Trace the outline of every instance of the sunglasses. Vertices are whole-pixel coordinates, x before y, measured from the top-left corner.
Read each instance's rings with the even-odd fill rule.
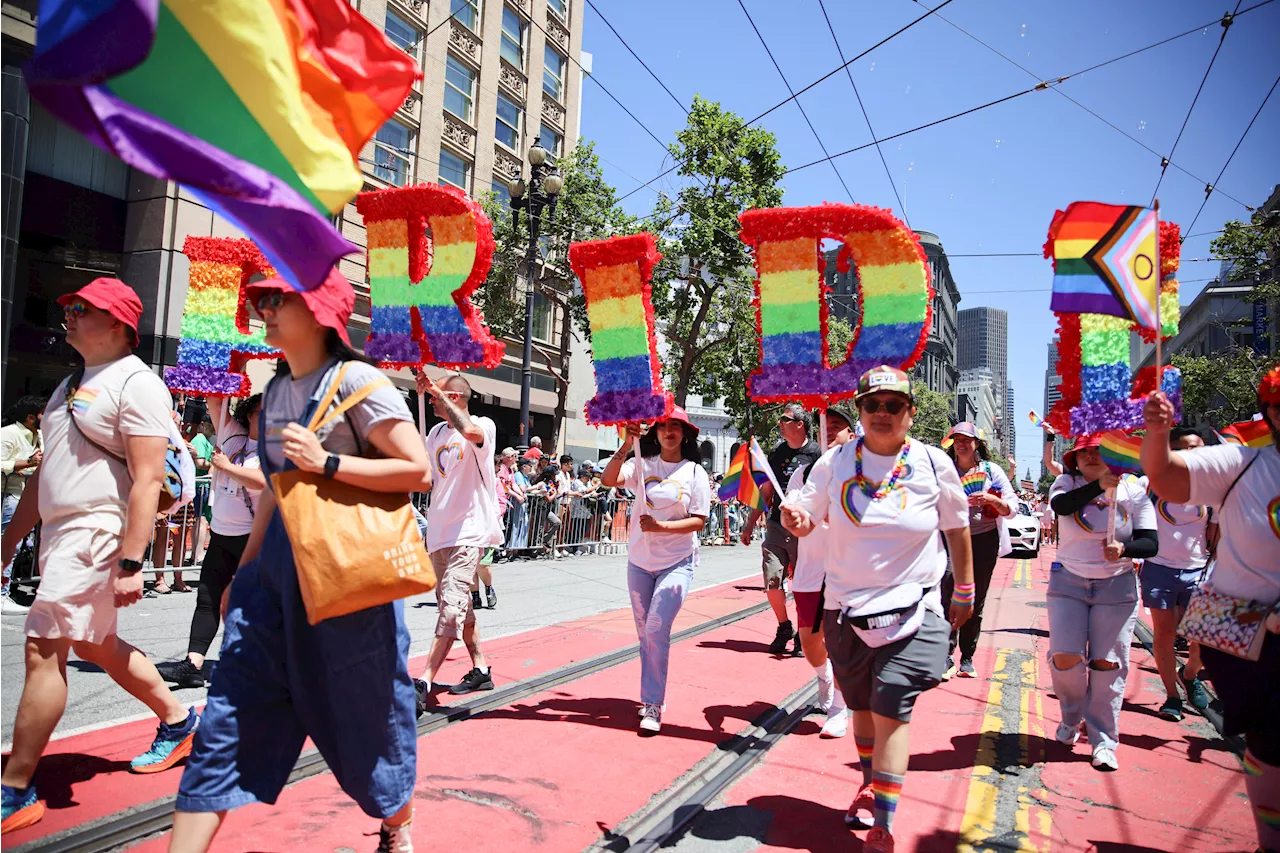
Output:
[[[779,423],[803,423],[803,419],[787,415],[789,416],[784,416],[779,419]]]
[[[890,415],[895,416],[900,414],[908,405],[906,401],[896,399],[881,401],[872,398],[866,400],[861,403],[861,408],[866,412],[870,414],[878,413],[882,407]]]
[[[278,310],[283,304],[285,300],[285,294],[279,291],[272,291],[259,297],[255,304],[255,308],[260,315],[266,310]]]
[[[83,301],[78,300],[64,306],[64,316],[80,318],[86,316],[89,312],[89,306]]]

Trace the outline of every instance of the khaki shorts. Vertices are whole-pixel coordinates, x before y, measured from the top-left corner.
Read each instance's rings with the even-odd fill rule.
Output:
[[[112,581],[118,571],[122,540],[121,534],[93,528],[75,528],[60,530],[46,528],[42,535],[39,560],[41,578],[36,597],[27,616],[25,630],[27,636],[47,639],[62,638],[100,644],[117,633],[117,616]]]
[[[762,548],[762,566],[764,585],[767,590],[783,589],[783,580],[794,570],[798,553],[798,539],[776,523],[768,522]]]
[[[436,636],[457,639],[461,638],[465,626],[474,624],[475,619],[470,588],[476,577],[477,569],[483,549],[473,546],[450,546],[431,552],[429,556],[436,579],[437,617]]]

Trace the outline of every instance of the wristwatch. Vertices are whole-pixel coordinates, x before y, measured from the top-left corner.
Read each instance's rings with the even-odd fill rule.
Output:
[[[324,466],[323,475],[325,479],[332,479],[338,471],[340,460],[340,455],[331,453],[327,458]]]
[[[125,559],[121,558],[118,564],[122,573],[129,574],[135,574],[143,569],[143,563],[138,560]]]

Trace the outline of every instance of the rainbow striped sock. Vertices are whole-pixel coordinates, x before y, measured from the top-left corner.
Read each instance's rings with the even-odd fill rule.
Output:
[[[873,775],[872,784],[874,799],[874,824],[891,833],[893,822],[905,775],[898,775],[876,770]]]
[[[874,738],[860,738],[855,735],[855,744],[858,755],[863,776],[863,785],[872,784],[872,770],[874,747]]]
[[[1244,757],[1244,762],[1246,790],[1253,810],[1260,848],[1268,850],[1280,850],[1280,767],[1268,764],[1258,759],[1252,752],[1247,750]]]

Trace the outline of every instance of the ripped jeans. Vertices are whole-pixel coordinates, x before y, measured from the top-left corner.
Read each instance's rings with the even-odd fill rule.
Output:
[[[1089,579],[1074,574],[1056,561],[1051,568],[1047,597],[1049,624],[1049,664],[1053,686],[1061,707],[1063,722],[1068,725],[1086,723],[1089,742],[1095,746],[1102,744],[1114,749],[1119,741],[1118,724],[1129,666],[1129,653],[1140,600],[1137,573],[1131,572],[1105,579]],[[1052,662],[1055,654],[1080,655],[1084,660],[1067,669],[1060,669]],[[1096,669],[1089,663],[1095,660],[1119,663],[1115,669]]]
[[[653,573],[628,562],[628,583],[634,619],[640,646],[641,676],[641,703],[662,706],[665,699],[672,629],[674,621],[689,591],[696,557],[696,552],[674,565]]]

